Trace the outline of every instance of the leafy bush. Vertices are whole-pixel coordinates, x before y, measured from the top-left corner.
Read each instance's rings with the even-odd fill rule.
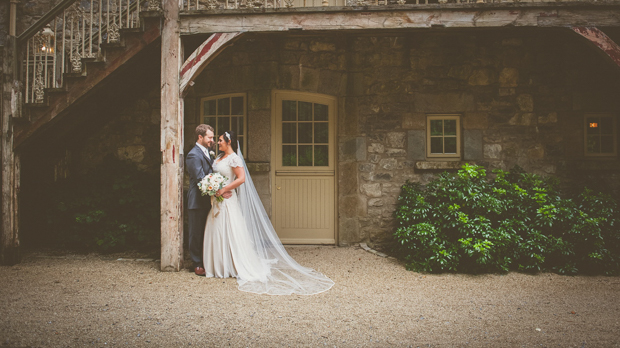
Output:
[[[47,224],[48,240],[57,246],[84,251],[97,251],[110,252],[129,249],[145,251],[150,251],[158,248],[160,241],[159,173],[141,172],[128,163],[108,158],[102,166],[83,176],[57,182],[50,188],[47,206]]]
[[[488,178],[485,169],[479,166],[465,164],[457,174],[443,173],[435,180],[424,187],[416,183],[406,183],[402,189],[396,214],[398,227],[394,235],[400,252],[406,261],[408,269],[426,272],[505,272],[513,270],[534,272],[549,271],[565,274],[573,274],[578,272],[616,274],[620,268],[620,219],[617,202],[607,195],[586,190],[577,197],[565,198],[560,195],[557,180],[523,172],[518,168],[511,173],[494,169],[494,179]]]

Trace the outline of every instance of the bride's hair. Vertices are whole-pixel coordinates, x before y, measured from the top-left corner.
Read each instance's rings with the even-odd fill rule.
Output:
[[[224,139],[232,148],[235,154],[238,152],[238,141],[237,136],[235,132],[229,130],[229,131],[224,132],[222,135]]]

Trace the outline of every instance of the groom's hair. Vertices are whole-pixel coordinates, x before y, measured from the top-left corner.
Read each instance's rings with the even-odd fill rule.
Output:
[[[195,131],[196,135],[196,138],[197,140],[199,135],[203,136],[206,136],[207,130],[209,130],[214,133],[214,128],[209,125],[205,124],[201,124],[197,126]]]

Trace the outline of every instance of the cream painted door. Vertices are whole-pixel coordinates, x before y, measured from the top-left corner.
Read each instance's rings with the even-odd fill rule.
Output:
[[[335,190],[335,98],[321,95],[307,93],[275,91],[273,96],[274,114],[273,118],[274,130],[272,156],[275,160],[273,173],[274,181],[273,190],[274,206],[272,219],[281,241],[286,244],[335,244]]]

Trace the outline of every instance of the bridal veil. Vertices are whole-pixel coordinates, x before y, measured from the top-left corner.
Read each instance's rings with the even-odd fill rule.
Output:
[[[287,252],[283,246],[264,208],[256,190],[243,157],[239,146],[236,154],[241,158],[245,173],[245,183],[239,186],[237,190],[242,213],[255,249],[259,257],[270,264],[270,273],[265,281],[250,281],[238,279],[239,290],[259,294],[286,295],[290,294],[311,295],[327,291],[334,285],[333,281],[323,274],[312,269],[299,265]]]

